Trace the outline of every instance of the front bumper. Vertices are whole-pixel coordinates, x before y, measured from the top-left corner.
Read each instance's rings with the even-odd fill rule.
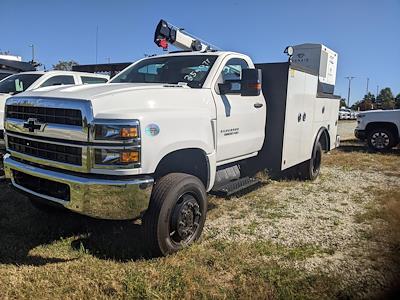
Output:
[[[53,171],[26,164],[15,160],[7,153],[4,157],[4,169],[6,178],[11,180],[14,187],[24,192],[40,198],[60,204],[72,211],[92,217],[103,219],[122,220],[138,218],[148,207],[152,188],[154,182],[153,178],[146,176],[124,180],[118,179],[107,179],[82,177],[65,173]],[[67,201],[35,191],[17,183],[14,177],[16,171],[25,174],[32,178],[39,178],[44,180],[61,184],[69,187],[69,196]]]
[[[361,140],[365,140],[366,138],[366,132],[365,130],[361,130],[355,129],[354,133],[356,138]]]

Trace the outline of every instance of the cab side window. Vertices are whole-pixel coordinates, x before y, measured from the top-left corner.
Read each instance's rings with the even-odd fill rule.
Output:
[[[61,85],[75,84],[74,78],[73,76],[65,75],[58,75],[60,76],[55,76],[50,78],[44,82],[41,86],[42,87],[52,86]]]
[[[228,61],[223,69],[221,74],[223,83],[224,82],[231,81],[232,83],[231,88],[232,86],[232,91],[240,91],[241,86],[240,83],[242,71],[244,69],[249,68],[249,67],[246,61],[242,59],[237,58],[233,58]]]
[[[82,84],[90,84],[105,83],[109,80],[108,79],[100,77],[81,76]]]

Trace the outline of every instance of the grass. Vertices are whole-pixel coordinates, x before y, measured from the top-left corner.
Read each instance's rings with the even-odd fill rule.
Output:
[[[363,242],[345,250],[341,245],[329,247],[316,243],[286,245],[260,238],[260,223],[286,220],[295,217],[285,212],[287,208],[277,196],[280,192],[288,189],[301,190],[305,197],[334,192],[335,190],[320,191],[319,186],[330,179],[328,175],[322,174],[321,182],[307,183],[292,181],[269,181],[266,186],[239,198],[228,200],[210,197],[209,222],[217,221],[229,216],[238,221],[245,220],[250,214],[259,217],[240,226],[234,224],[229,227],[228,236],[222,239],[213,227],[205,234],[200,242],[174,255],[163,258],[153,258],[149,257],[143,238],[141,225],[130,222],[115,222],[95,220],[71,214],[49,216],[35,210],[24,197],[17,194],[4,185],[0,185],[0,299],[56,299],[63,298],[80,299],[85,298],[108,299],[122,298],[127,299],[234,299],[345,299],[359,297],[363,289],[371,289],[367,280],[361,290],[346,280],[348,272],[336,273],[329,270],[311,267],[314,263],[325,259],[327,267],[338,253],[354,253],[350,260],[370,260],[384,275],[393,264],[400,264],[397,258],[400,248],[400,187],[375,186],[361,195],[348,194],[353,198],[340,199],[343,209],[356,203],[363,206],[363,210],[354,215],[354,226],[363,228],[359,233]],[[380,172],[391,178],[400,176],[399,153],[379,154],[368,153],[361,145],[352,142],[324,157],[324,164],[331,168],[339,168],[347,171]],[[335,227],[342,227],[341,210],[333,210],[319,218],[326,219]],[[289,193],[289,200],[297,205],[302,205],[302,201]],[[239,234],[250,239],[236,239]],[[357,271],[354,281],[361,280]],[[372,201],[364,201],[366,196]],[[374,246],[375,252],[369,252]]]

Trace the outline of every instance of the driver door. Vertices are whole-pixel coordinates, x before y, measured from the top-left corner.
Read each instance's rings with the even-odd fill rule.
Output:
[[[217,163],[223,164],[223,162],[232,159],[250,155],[260,150],[263,144],[265,132],[265,127],[266,109],[265,100],[262,93],[258,96],[242,96],[240,92],[241,88],[240,82],[242,70],[249,67],[248,62],[241,58],[228,58],[223,65],[216,83],[212,91],[217,110]],[[219,84],[232,80],[232,90],[224,94],[220,91]]]

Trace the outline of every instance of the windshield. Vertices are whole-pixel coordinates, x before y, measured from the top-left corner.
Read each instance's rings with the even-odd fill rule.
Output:
[[[17,74],[8,77],[0,81],[0,93],[3,93],[16,94],[24,91],[43,75],[44,74]]]
[[[202,87],[207,76],[217,57],[212,55],[186,55],[184,56],[171,56],[146,59],[138,63],[133,65],[126,70],[117,75],[110,83],[155,83],[176,84],[180,82],[187,83],[189,87],[200,88]]]

